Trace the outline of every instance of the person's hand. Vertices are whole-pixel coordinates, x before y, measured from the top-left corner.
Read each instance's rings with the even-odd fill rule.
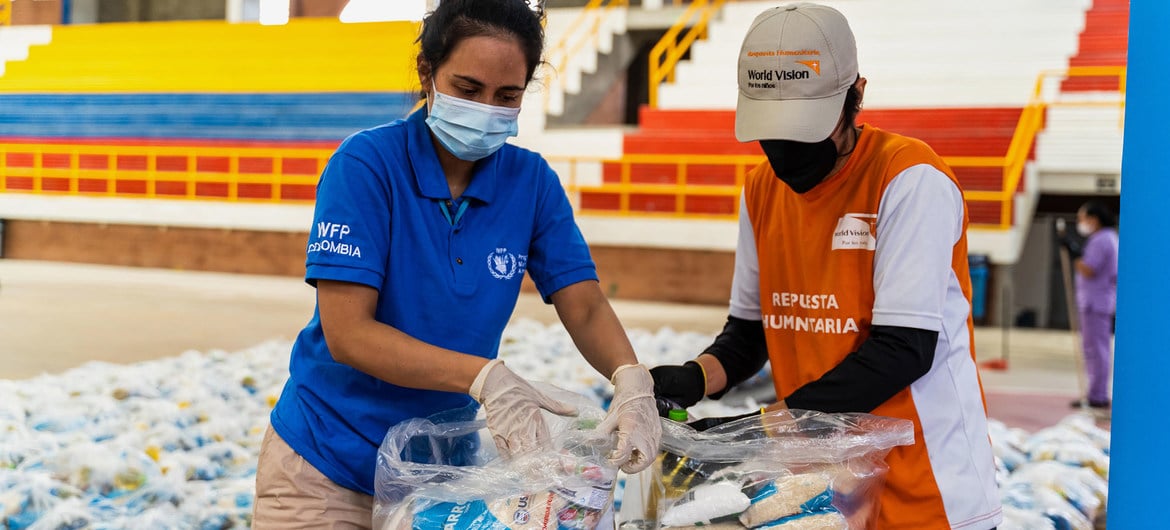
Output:
[[[1058,218],[1056,222],[1057,241],[1060,246],[1066,250],[1071,260],[1075,260],[1081,257],[1083,253],[1083,247],[1081,242],[1075,238],[1073,234],[1066,231],[1064,219]]]
[[[696,361],[691,360],[681,365],[669,365],[657,366],[649,371],[653,379],[653,390],[655,397],[665,399],[683,408],[689,408],[702,400],[706,393],[706,378],[702,366]]]
[[[1069,236],[1060,239],[1061,245],[1068,253],[1070,259],[1073,260],[1079,259],[1083,253],[1083,249],[1080,243]]]
[[[519,454],[549,448],[551,439],[541,411],[546,410],[558,415],[571,416],[578,414],[574,406],[546,396],[506,367],[502,360],[491,360],[482,368],[470,389],[469,394],[484,407],[487,424],[500,455],[506,458]]]
[[[654,380],[644,365],[622,365],[614,371],[611,380],[616,389],[606,417],[598,428],[603,432],[617,431],[617,445],[609,457],[610,463],[630,474],[637,473],[648,467],[656,458],[661,435],[661,424],[657,414],[654,392]]]

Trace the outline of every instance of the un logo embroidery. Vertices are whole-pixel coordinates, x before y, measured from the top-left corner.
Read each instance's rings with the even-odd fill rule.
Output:
[[[494,278],[502,280],[509,280],[518,274],[523,275],[526,265],[526,255],[516,255],[508,252],[506,248],[496,248],[494,252],[490,253],[487,257],[487,262],[488,270]]]

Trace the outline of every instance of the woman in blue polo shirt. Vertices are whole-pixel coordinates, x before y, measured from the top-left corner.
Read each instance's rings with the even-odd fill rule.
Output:
[[[521,100],[543,52],[541,17],[522,0],[444,0],[423,22],[417,66],[427,105],[406,119],[356,133],[342,142],[321,176],[307,251],[306,281],[317,288],[317,310],[292,347],[289,379],[272,413],[258,463],[254,528],[286,528],[317,525],[369,528],[377,450],[388,428],[402,420],[480,403],[498,448],[505,455],[540,449],[549,437],[540,410],[570,415],[574,408],[543,395],[494,357],[527,273],[558,315],[587,361],[615,384],[615,396],[602,428],[617,432],[618,444],[610,459],[629,473],[648,467],[656,453],[660,430],[649,371],[638,363],[624,330],[598,286],[596,270],[557,176],[539,155],[503,142],[516,133]]]

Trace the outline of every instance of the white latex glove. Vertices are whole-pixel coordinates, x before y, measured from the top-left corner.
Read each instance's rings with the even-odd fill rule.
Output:
[[[503,361],[496,359],[484,366],[471,386],[469,394],[484,407],[487,424],[500,455],[505,458],[522,453],[551,448],[550,434],[541,413],[542,408],[558,415],[573,416],[577,414],[575,406],[548,397],[506,367]]]
[[[644,365],[624,365],[616,369],[611,378],[616,390],[606,417],[598,428],[604,432],[617,431],[618,437],[615,449],[608,457],[612,465],[619,466],[626,473],[632,474],[644,470],[656,459],[661,435],[661,425],[654,398],[652,375]]]

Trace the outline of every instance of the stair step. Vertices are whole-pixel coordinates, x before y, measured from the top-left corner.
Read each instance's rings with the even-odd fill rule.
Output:
[[[1069,67],[1094,66],[1123,66],[1127,64],[1129,13],[1129,3],[1124,0],[1095,0],[1091,8],[1085,12],[1085,27],[1078,37],[1078,52],[1068,60]],[[1061,84],[1061,92],[1116,91],[1120,89],[1119,81],[1115,76],[1095,77],[1082,77],[1078,76],[1064,80]]]
[[[880,128],[924,140],[942,156],[1001,156],[1006,153],[1022,109],[1018,108],[972,108],[968,109],[909,109],[865,110],[859,117],[860,122],[870,123]],[[733,154],[761,154],[756,142],[740,143],[734,137],[734,110],[668,110],[643,108],[639,110],[643,126],[638,132],[627,134],[623,141],[624,153]]]
[[[948,123],[956,124],[965,129],[976,129],[971,125],[976,122],[980,128],[1009,128],[1013,130],[1023,109],[1018,107],[1003,107],[983,108],[883,109],[877,110],[863,110],[858,118],[858,122],[869,122],[884,128],[899,127],[928,128],[937,129]],[[639,110],[640,131],[659,130],[682,132],[702,130],[719,130],[730,131],[734,129],[735,110],[731,109],[655,109],[644,106]]]
[[[1061,84],[1061,90],[1064,92],[1085,92],[1106,91],[1115,92],[1120,89],[1120,81],[1115,77],[1078,77],[1065,80]]]
[[[6,135],[29,137],[59,137],[184,138],[255,140],[340,140],[356,131],[386,123],[405,115],[415,102],[416,95],[408,92],[340,93],[158,94],[145,93],[123,94],[0,94],[0,106],[6,110],[0,117],[0,127]]]
[[[670,109],[657,109],[644,105],[639,108],[639,126],[641,130],[659,130],[680,131],[701,129],[706,130],[721,130],[726,131],[733,130],[735,115],[733,110],[711,109],[688,110]]]

